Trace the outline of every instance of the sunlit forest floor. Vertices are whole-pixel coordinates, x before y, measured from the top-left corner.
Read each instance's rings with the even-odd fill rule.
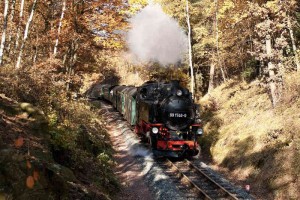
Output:
[[[0,199],[109,199],[110,195],[118,189],[118,183],[112,170],[113,163],[111,159],[113,151],[106,131],[99,115],[85,100],[74,99],[67,95],[64,88],[50,83],[43,75],[37,76],[30,72],[23,76],[13,71],[0,73],[0,189]]]
[[[205,128],[205,135],[201,142],[203,151],[217,168],[222,169],[226,169],[231,179],[235,179],[240,181],[244,184],[250,184],[251,190],[254,194],[263,199],[300,199],[298,190],[300,185],[299,175],[300,173],[300,152],[299,148],[300,140],[300,78],[299,74],[290,74],[285,77],[283,92],[281,101],[276,108],[272,108],[272,104],[265,88],[260,85],[258,81],[250,83],[243,82],[236,80],[231,80],[215,89],[211,94],[203,97],[200,102],[203,110],[203,117]]]

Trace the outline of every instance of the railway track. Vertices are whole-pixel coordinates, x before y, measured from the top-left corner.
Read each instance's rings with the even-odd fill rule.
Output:
[[[158,162],[160,166],[165,169],[167,174],[173,178],[170,178],[176,181],[180,180],[180,182],[186,187],[181,189],[187,190],[184,192],[188,193],[187,199],[227,199],[254,199],[248,193],[237,188],[213,174],[212,170],[206,167],[199,164],[196,164],[191,161],[185,160],[181,161],[173,162],[167,159],[166,160]]]
[[[240,188],[235,187],[212,170],[203,163],[186,160],[180,161],[172,161],[168,159],[157,159],[155,163],[161,168],[164,174],[168,176],[175,186],[185,195],[185,199],[193,200],[194,199],[247,199],[251,200],[255,199],[244,190]],[[102,107],[101,113],[107,117],[107,122],[109,123],[117,119],[115,117],[105,115],[118,115],[114,111],[111,106],[104,103],[100,106]]]

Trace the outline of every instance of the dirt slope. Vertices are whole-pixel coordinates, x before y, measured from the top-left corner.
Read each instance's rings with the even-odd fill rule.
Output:
[[[111,179],[108,168],[107,173],[99,172],[101,168],[97,167],[97,163],[88,148],[92,146],[96,148],[97,144],[90,139],[91,133],[85,135],[86,131],[79,134],[76,142],[76,155],[70,151],[56,151],[53,147],[53,143],[48,125],[48,122],[43,113],[35,107],[28,103],[19,103],[7,97],[3,94],[0,94],[0,199],[98,199],[109,199],[108,187],[112,188],[114,183],[107,183],[107,188],[102,188],[99,182],[96,186],[93,176],[101,173],[107,181],[111,181]],[[81,153],[88,157],[83,159],[79,158],[74,159],[75,156],[81,156]],[[79,146],[84,144],[88,144],[84,150]],[[97,134],[101,136],[98,129],[95,128]],[[85,167],[89,165],[90,168]]]

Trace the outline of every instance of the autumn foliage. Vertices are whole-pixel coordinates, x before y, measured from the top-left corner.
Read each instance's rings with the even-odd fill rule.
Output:
[[[195,66],[196,76],[196,82],[199,82],[197,91],[207,93],[209,89],[209,86],[214,87],[227,80],[233,78],[237,78],[249,81],[259,78],[262,84],[268,85],[273,81],[276,85],[276,92],[281,94],[282,78],[286,72],[300,70],[298,46],[299,46],[299,2],[293,0],[289,1],[274,0],[272,1],[243,1],[221,0],[203,0],[201,1],[190,1],[190,12],[192,29],[193,61]],[[186,25],[186,19],[184,13],[184,3],[180,0],[173,1],[165,0],[156,0],[164,6],[166,12],[178,19],[184,28]],[[267,54],[267,49],[266,42],[270,36],[271,46],[271,53]],[[274,63],[273,67],[268,67],[269,63]]]
[[[0,5],[1,42],[0,49],[0,192],[3,188],[15,197],[25,194],[19,191],[32,191],[39,200],[41,188],[50,188],[43,193],[54,199],[65,198],[87,198],[86,187],[90,194],[106,199],[106,194],[113,194],[118,185],[112,171],[112,150],[101,120],[94,107],[79,98],[95,83],[127,84],[138,85],[146,80],[153,79],[165,80],[180,79],[184,86],[189,86],[191,73],[186,61],[182,61],[180,67],[173,65],[162,67],[157,63],[132,63],[125,40],[126,32],[130,27],[129,18],[148,4],[147,0],[97,0],[3,0]],[[283,158],[272,151],[278,150],[273,137],[281,137],[282,130],[291,133],[298,128],[297,124],[286,116],[294,116],[293,109],[299,109],[299,70],[300,17],[299,1],[267,0],[242,1],[224,0],[189,0],[193,59],[196,88],[195,94],[196,100],[205,95],[204,112],[207,122],[206,126],[210,134],[203,140],[209,153],[212,148],[217,154],[216,160],[225,166],[236,167],[235,163],[243,163],[243,152],[253,147],[262,148],[264,144],[259,142],[246,143],[230,137],[238,134],[253,121],[257,122],[247,130],[256,137],[254,128],[265,119],[262,115],[267,116],[271,128],[273,121],[287,121],[287,126],[259,132],[266,140],[267,145],[273,145],[270,151],[259,154],[253,154],[254,165],[253,176],[257,175],[262,165],[264,156],[275,155],[277,159]],[[165,12],[177,20],[183,29],[187,31],[187,25],[185,9],[186,1],[180,0],[154,0],[162,5]],[[300,139],[287,136],[288,141],[279,142],[279,150],[285,150],[287,142],[293,148],[299,150],[299,145],[292,142]],[[220,154],[217,145],[233,144],[225,150],[220,147],[222,153],[231,151],[241,156],[225,158],[225,154]],[[276,190],[276,186],[285,185],[275,176],[263,176],[272,180],[269,184],[272,191]],[[299,171],[299,161],[290,159],[291,168]],[[274,113],[280,116],[282,112],[285,119],[271,117]],[[299,151],[294,150],[295,158],[299,158]],[[243,119],[245,123],[235,124],[238,120]],[[253,110],[256,114],[246,118]],[[237,144],[241,148],[231,149]],[[18,177],[14,176],[15,171],[19,172]],[[295,120],[300,118],[295,114]],[[25,102],[25,107],[20,105]],[[20,180],[17,185],[15,180]]]

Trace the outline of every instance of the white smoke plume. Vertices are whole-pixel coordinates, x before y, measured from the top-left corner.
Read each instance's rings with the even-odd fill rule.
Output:
[[[182,59],[183,55],[187,50],[187,36],[175,20],[164,13],[160,5],[156,4],[147,6],[136,15],[130,20],[131,24],[131,29],[128,33],[127,41],[130,50],[140,61],[145,62],[158,62],[162,65],[175,64]]]

